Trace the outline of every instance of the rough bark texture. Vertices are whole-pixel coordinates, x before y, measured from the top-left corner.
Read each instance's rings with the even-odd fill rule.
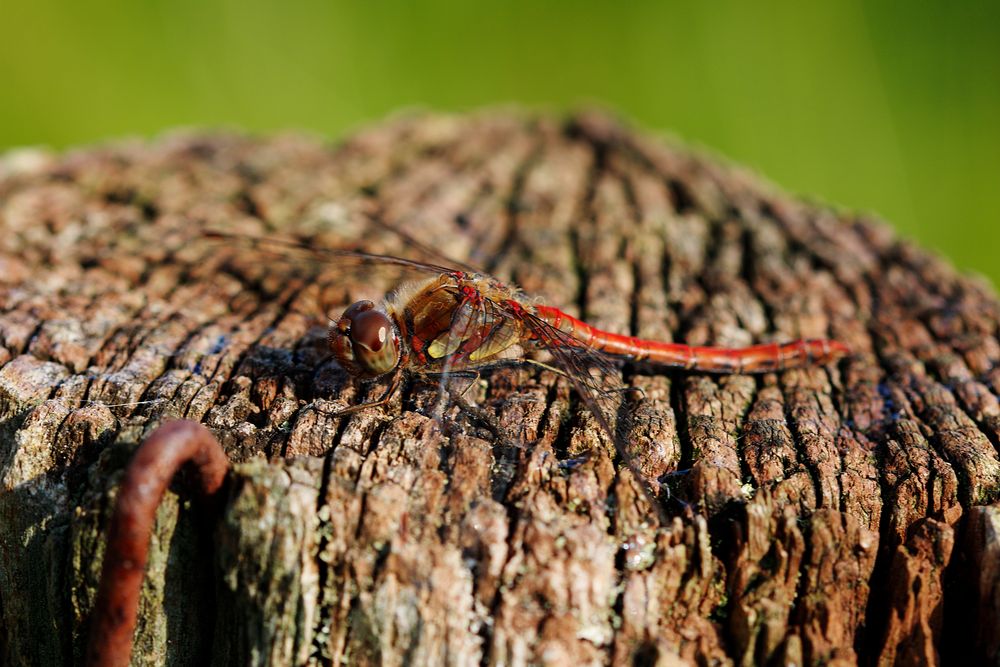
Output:
[[[170,416],[201,420],[218,436],[237,465],[221,515],[202,510],[180,480],[159,511],[140,615],[134,664],[656,664],[920,664],[960,658],[1000,661],[1000,407],[1000,307],[991,291],[868,219],[797,201],[738,169],[643,138],[596,114],[563,122],[502,114],[467,117],[424,116],[390,121],[334,147],[302,137],[179,136],[52,156],[29,152],[7,155],[0,172],[0,663],[59,664],[80,660],[103,550],[104,528],[122,468],[143,435]],[[391,285],[387,278],[275,259],[252,248],[199,240],[202,228],[316,237],[318,243],[411,255],[404,240],[364,221],[371,213],[461,260],[468,260],[600,326],[654,338],[734,345],[779,338],[832,337],[848,343],[856,354],[836,365],[757,377],[663,374],[625,368],[626,380],[641,389],[630,447],[642,472],[663,479],[664,526],[560,377],[527,369],[500,370],[469,392],[521,445],[496,443],[454,411],[444,429],[424,415],[434,388],[410,385],[389,408],[334,419],[328,413],[365,396],[325,355],[325,313]]]

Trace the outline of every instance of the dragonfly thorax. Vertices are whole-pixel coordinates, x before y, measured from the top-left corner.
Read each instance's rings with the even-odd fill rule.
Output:
[[[350,374],[361,379],[375,378],[393,371],[399,364],[401,356],[399,334],[396,326],[386,313],[377,309],[372,301],[364,300],[352,304],[335,323],[330,324],[329,342],[334,355],[340,365]]]

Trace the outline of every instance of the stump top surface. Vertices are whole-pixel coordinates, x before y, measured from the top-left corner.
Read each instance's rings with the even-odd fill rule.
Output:
[[[789,197],[745,171],[651,141],[599,115],[581,115],[567,122],[489,113],[471,117],[417,116],[377,126],[334,146],[299,136],[180,135],[50,156],[22,152],[0,160],[0,409],[4,422],[0,477],[5,491],[51,482],[68,486],[68,503],[103,450],[114,441],[135,441],[163,418],[185,417],[206,423],[238,462],[264,456],[289,474],[313,479],[321,523],[333,523],[310,548],[354,568],[361,609],[376,609],[387,588],[431,591],[411,604],[436,629],[416,644],[429,660],[441,646],[463,658],[557,655],[590,663],[651,654],[721,661],[802,655],[807,661],[897,656],[915,628],[935,628],[935,598],[922,597],[901,617],[871,595],[892,590],[903,575],[939,581],[950,557],[923,544],[951,544],[954,528],[970,508],[995,502],[1000,491],[1000,348],[997,341],[1000,306],[991,291],[867,219]],[[472,427],[445,434],[423,415],[429,389],[412,385],[385,411],[334,419],[327,414],[366,395],[328,358],[326,319],[352,301],[391,289],[392,277],[331,264],[287,260],[245,245],[205,241],[203,229],[304,238],[317,247],[352,247],[424,259],[403,237],[370,222],[372,216],[458,260],[474,264],[605,329],[649,338],[731,346],[799,338],[836,338],[854,351],[837,365],[748,378],[626,370],[627,381],[643,390],[632,449],[641,471],[664,481],[664,506],[672,521],[663,527],[559,377],[524,369],[494,373],[472,393],[525,447],[500,446]],[[347,628],[329,651],[362,651],[367,640],[317,591],[316,618]],[[384,657],[404,642],[375,623]],[[381,550],[377,560],[358,557],[361,543]],[[321,558],[317,570],[328,584],[335,568]],[[259,482],[260,462],[245,465],[246,479]]]

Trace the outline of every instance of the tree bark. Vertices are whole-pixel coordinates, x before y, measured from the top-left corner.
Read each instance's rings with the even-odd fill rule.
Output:
[[[304,137],[175,136],[54,155],[20,151],[0,161],[0,663],[63,664],[81,660],[116,488],[132,450],[161,421],[182,416],[208,425],[235,463],[221,511],[204,509],[179,480],[158,511],[132,664],[818,664],[924,664],[963,659],[1000,662],[1000,405],[1000,306],[992,291],[865,217],[803,202],[728,164],[661,144],[595,113],[564,122],[502,113],[464,117],[414,116],[379,125],[333,148]],[[658,339],[735,346],[775,339],[836,337],[855,352],[837,365],[751,377],[624,370],[626,380],[644,392],[631,403],[637,427],[628,444],[641,471],[662,483],[663,524],[562,378],[528,368],[496,371],[468,393],[511,434],[502,443],[453,410],[441,425],[428,417],[435,387],[410,383],[388,408],[337,418],[330,414],[380,390],[355,386],[326,354],[326,313],[392,286],[393,276],[274,256],[256,247],[205,241],[203,229],[307,238],[315,246],[356,247],[424,259],[405,238],[369,221],[370,215],[606,329]]]

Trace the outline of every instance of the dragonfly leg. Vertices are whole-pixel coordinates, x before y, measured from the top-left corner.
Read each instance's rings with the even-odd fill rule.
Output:
[[[458,407],[462,414],[473,421],[479,422],[496,442],[509,444],[509,439],[505,437],[504,431],[496,417],[491,411],[481,408],[470,401],[465,397],[482,375],[480,369],[464,369],[446,373],[449,380],[457,378],[468,380],[461,388],[445,383],[443,391],[447,393],[451,402]],[[434,411],[430,416],[435,419],[441,424],[448,424],[450,420],[445,420],[443,416],[445,404],[444,396],[438,396]],[[421,376],[430,381],[439,380],[442,373],[426,373]]]
[[[464,397],[480,378],[481,374],[477,369],[450,371],[446,373],[433,373],[423,374],[427,380],[437,380],[439,388],[432,415],[435,419],[442,420],[445,408],[445,393],[459,405],[472,406]],[[459,389],[451,386],[449,381],[456,378],[469,381]]]
[[[447,374],[448,380],[457,378],[470,381],[459,391],[449,386],[448,393],[453,396],[457,394],[464,396],[481,377],[481,371],[473,369],[466,369],[468,370],[451,371]],[[430,381],[440,382],[445,373],[427,373],[422,376]]]
[[[401,384],[402,372],[397,372],[393,377],[389,386],[382,396],[374,401],[370,401],[350,406],[340,410],[331,411],[323,410],[314,406],[310,406],[313,410],[330,417],[340,417],[370,409],[385,406],[389,403]]]
[[[452,399],[462,412],[484,425],[493,437],[498,440],[504,440],[503,431],[495,415],[488,410],[482,408],[471,403],[464,397],[468,390],[468,385],[462,392],[452,391]]]
[[[501,439],[503,432],[495,416],[491,412],[473,404],[466,397],[469,391],[481,377],[481,372],[477,369],[464,369],[457,371],[452,371],[447,374],[449,379],[459,378],[470,380],[463,387],[459,388],[448,385],[446,390],[450,398],[463,413],[484,425],[494,438]],[[440,397],[435,409],[440,411],[433,416],[442,422],[443,410],[443,401]],[[439,373],[428,373],[423,376],[430,380],[438,379]]]

